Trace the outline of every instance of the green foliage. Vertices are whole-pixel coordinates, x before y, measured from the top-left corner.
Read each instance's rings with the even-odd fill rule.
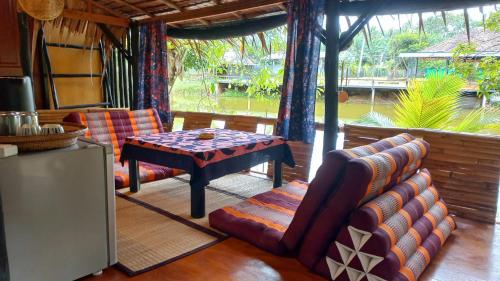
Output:
[[[421,35],[415,32],[405,32],[394,35],[391,39],[389,43],[389,48],[390,52],[394,54],[407,53],[416,52],[421,50],[429,46],[429,42],[424,39]]]
[[[479,87],[479,96],[484,96],[489,100],[491,93],[499,92],[500,86],[500,60],[493,57],[486,57],[477,62],[465,58],[469,55],[473,54],[477,51],[477,47],[473,44],[460,44],[454,49],[452,61],[452,65],[456,73],[462,76],[463,78],[476,81]],[[500,32],[500,12],[495,12],[486,20],[486,28],[493,32]],[[476,74],[480,72],[480,76]]]
[[[494,129],[492,130],[500,129],[500,109],[494,108],[480,108],[469,113],[465,117],[459,124],[451,128],[451,130],[456,131],[471,132],[475,132],[480,131],[486,129]]]
[[[378,126],[383,127],[394,127],[396,126],[391,118],[377,112],[369,112],[361,118],[358,122],[362,124]]]
[[[280,94],[279,86],[280,86],[283,80],[283,69],[280,70],[278,74],[274,74],[269,67],[264,67],[255,72],[251,77],[251,81],[247,90],[247,92],[250,96],[255,95],[272,96],[276,96]]]
[[[496,58],[492,57],[486,57],[481,60],[479,67],[482,73],[481,77],[478,79],[479,89],[479,94],[484,96],[489,100],[491,93],[499,92],[500,88],[500,60]]]
[[[437,75],[433,75],[422,81],[412,81],[408,87],[407,93],[401,92],[399,99],[399,104],[395,105],[396,116],[394,124],[401,127],[443,129],[449,126],[454,116],[458,109],[458,102],[460,91],[465,84],[458,76],[448,75],[440,77]]]
[[[462,121],[455,125],[459,119],[459,105],[460,91],[466,82],[459,77],[454,75],[433,75],[422,81],[412,81],[408,87],[407,92],[401,92],[399,99],[399,103],[395,105],[395,117],[392,119],[381,114],[373,112],[363,117],[359,122],[363,124],[376,125],[386,127],[390,127],[394,126],[406,128],[425,128],[472,132],[478,132],[487,129],[495,129],[499,127],[499,110],[481,108],[470,112]]]
[[[477,46],[472,43],[463,43],[458,45],[457,45],[453,51],[451,68],[452,67],[455,73],[459,75],[463,78],[469,80],[474,80],[477,68],[474,62],[467,58],[469,56],[476,52]]]
[[[496,11],[490,15],[486,22],[486,28],[494,32],[500,32],[500,11]]]

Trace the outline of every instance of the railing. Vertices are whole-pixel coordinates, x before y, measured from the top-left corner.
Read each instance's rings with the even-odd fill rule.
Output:
[[[272,133],[276,122],[276,118],[271,118],[248,116],[193,112],[184,112],[176,111],[172,113],[174,117],[174,126],[177,125],[179,129],[187,130],[201,128],[213,127],[215,121],[219,127],[250,132],[267,133]],[[293,153],[296,164],[296,167],[292,168],[285,166],[283,168],[283,178],[289,180],[300,179],[306,181],[308,180],[311,166],[311,160],[314,144],[305,144],[301,142],[296,142],[290,141],[289,144]],[[57,122],[62,122],[63,118],[71,112],[79,111],[80,112],[87,112],[109,110],[127,110],[125,109],[111,109],[90,108],[86,109],[64,110],[38,110],[40,122],[46,123]],[[324,125],[320,123],[316,123],[316,128],[319,132],[324,130]],[[268,165],[268,168],[264,170],[268,175],[272,175],[272,165]],[[167,132],[173,129],[171,127],[166,127]]]
[[[174,116],[174,125],[179,119],[183,119],[182,129],[187,130],[191,129],[211,127],[214,121],[224,128],[250,132],[267,133],[273,133],[276,122],[275,118],[256,117],[252,116],[230,115],[210,113],[188,112],[173,112]],[[306,144],[299,142],[290,141],[288,142],[293,153],[296,164],[294,168],[283,166],[283,179],[290,180],[298,179],[306,181],[308,180],[311,167],[311,160],[313,152],[314,144]],[[316,129],[320,131],[324,131],[324,124],[316,123]],[[268,165],[267,174],[272,176],[272,165]]]
[[[500,177],[500,136],[493,136],[451,132],[437,130],[419,129],[383,128],[354,125],[345,125],[344,129],[345,135],[345,149],[368,144],[381,139],[401,133],[406,132],[423,139],[430,143],[430,153],[422,166],[430,170],[434,184],[446,202],[451,212],[460,216],[489,223],[495,223],[496,219]]]

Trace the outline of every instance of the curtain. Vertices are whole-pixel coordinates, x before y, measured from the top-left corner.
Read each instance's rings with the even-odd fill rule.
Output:
[[[169,100],[168,85],[167,46],[166,43],[166,24],[162,22],[154,22],[139,26],[139,43],[138,66],[138,77],[137,86],[138,90],[134,97],[134,109],[142,109],[153,108],[158,111],[160,118],[163,123],[172,123]]]
[[[277,124],[277,134],[282,136],[289,140],[302,141],[305,143],[313,143],[315,135],[315,107],[317,80],[317,76],[320,54],[320,41],[318,35],[320,33],[323,22],[325,0],[292,0],[288,9],[288,28],[287,49],[283,85]]]

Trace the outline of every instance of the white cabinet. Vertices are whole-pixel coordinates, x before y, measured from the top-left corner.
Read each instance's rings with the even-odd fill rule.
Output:
[[[78,141],[77,146],[67,149],[26,154],[0,159],[0,188],[5,235],[5,240],[10,276],[10,281],[69,281],[99,271],[116,262],[114,183],[112,167],[113,159],[112,151],[107,147]]]

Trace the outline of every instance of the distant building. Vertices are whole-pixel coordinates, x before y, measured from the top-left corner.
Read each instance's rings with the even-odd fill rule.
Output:
[[[474,58],[480,59],[484,57],[500,57],[500,33],[484,30],[479,28],[471,30],[470,39],[471,43],[475,44],[477,48],[477,52],[466,57],[473,59]],[[442,42],[429,47],[421,51],[412,53],[402,53],[398,56],[401,58],[411,58],[434,59],[450,59],[453,55],[453,50],[459,45],[468,43],[467,33],[463,33]]]

